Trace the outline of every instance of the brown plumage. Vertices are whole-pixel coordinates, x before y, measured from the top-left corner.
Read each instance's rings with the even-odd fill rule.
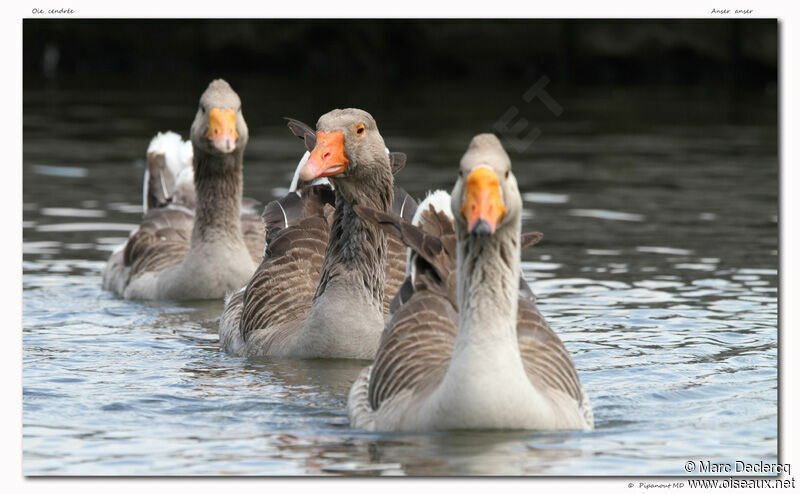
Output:
[[[478,135],[462,160],[462,171],[451,199],[430,197],[423,202],[412,224],[391,214],[357,206],[358,213],[407,245],[412,252],[410,270],[392,306],[392,313],[384,331],[373,364],[363,371],[352,387],[347,403],[352,426],[376,430],[408,430],[498,428],[569,429],[592,428],[594,416],[569,354],[536,307],[534,295],[520,274],[520,250],[540,241],[541,233],[520,234],[521,198],[507,158],[495,136]],[[467,215],[481,214],[480,219],[467,221]],[[481,201],[467,207],[467,199]],[[494,196],[493,210],[486,207]]]
[[[262,257],[264,241],[263,227],[256,211],[262,209],[258,201],[242,198],[242,160],[248,137],[239,98],[225,81],[217,80],[212,82],[203,94],[191,131],[191,143],[182,141],[175,133],[160,134],[154,138],[148,151],[144,198],[145,218],[123,248],[112,254],[104,274],[103,286],[126,298],[143,299],[170,299],[219,298],[245,281]]]
[[[262,262],[247,285],[228,299],[220,325],[220,339],[222,347],[231,353],[244,355],[325,356],[326,350],[291,351],[286,349],[306,324],[316,299],[322,304],[328,284],[352,283],[354,297],[363,291],[363,296],[379,299],[381,314],[388,314],[392,298],[405,277],[405,247],[396,239],[386,239],[380,230],[365,225],[352,210],[352,201],[363,201],[384,207],[408,218],[412,218],[417,204],[406,192],[391,183],[391,173],[400,170],[405,162],[405,154],[394,153],[387,157],[381,142],[359,158],[365,162],[355,166],[362,167],[371,159],[388,160],[389,169],[381,180],[389,179],[388,184],[372,183],[372,175],[349,178],[330,177],[335,187],[312,180],[298,180],[297,191],[267,205],[262,216],[266,230],[267,244]],[[310,152],[316,145],[316,135],[306,124],[287,118],[289,128],[304,141]],[[345,112],[340,118],[360,118],[365,121],[372,120],[366,112],[350,114]],[[320,343],[320,347],[347,346],[345,342],[333,341],[329,344]],[[362,180],[357,189],[349,184],[352,180]],[[353,349],[335,355],[351,356]],[[355,353],[366,355],[370,353],[367,348]],[[373,120],[370,127],[379,136]],[[355,151],[350,161],[359,159]],[[372,165],[376,171],[385,165]],[[331,300],[339,300],[338,295],[331,295]],[[387,186],[385,195],[379,193]],[[330,308],[341,310],[346,307]]]
[[[192,207],[196,201],[193,187],[184,189],[181,198],[169,197],[166,202],[152,203],[140,226],[131,236],[125,246],[122,257],[123,265],[130,268],[129,278],[147,271],[156,272],[177,264],[184,258],[189,249],[195,215]],[[255,210],[260,209],[260,203],[254,199],[243,198],[247,201],[240,214],[242,234],[253,262],[260,262],[264,245],[264,225]],[[163,159],[163,154],[154,157]]]
[[[374,411],[382,402],[406,389],[415,389],[424,378],[428,386],[434,386],[440,382],[449,363],[456,334],[458,321],[456,255],[456,239],[452,219],[443,212],[437,212],[431,207],[421,213],[421,227],[417,227],[398,217],[359,206],[358,213],[379,225],[393,237],[401,239],[414,253],[416,276],[410,292],[394,312],[381,341],[381,346],[372,367],[369,382],[369,402]],[[565,391],[577,400],[581,399],[579,382],[566,349],[538,311],[534,301],[525,295],[524,288],[520,295],[517,319],[520,349],[526,369],[533,375],[542,368],[553,367],[563,373],[562,379],[547,383]],[[522,236],[522,247],[527,248],[539,242],[543,236],[540,232],[528,232]],[[416,366],[403,372],[393,372],[393,364],[409,359],[413,354]],[[529,287],[525,280],[520,278],[520,286]]]

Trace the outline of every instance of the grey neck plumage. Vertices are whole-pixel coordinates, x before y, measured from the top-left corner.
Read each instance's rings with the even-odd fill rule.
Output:
[[[498,229],[495,234],[487,237],[476,237],[467,235],[465,231],[458,229],[458,284],[459,328],[455,347],[468,344],[483,345],[503,339],[516,346],[516,326],[520,269],[520,237],[521,223],[517,220]]]
[[[213,155],[204,153],[194,148],[194,182],[197,199],[196,208],[196,215],[192,237],[192,243],[213,241],[225,238],[241,238],[240,214],[242,195],[242,167],[243,149],[239,148],[227,155]]]
[[[328,284],[337,277],[345,273],[349,275],[355,274],[365,290],[369,292],[377,306],[381,307],[384,293],[385,271],[387,248],[384,232],[371,223],[361,218],[352,207],[356,205],[362,205],[382,211],[389,211],[393,200],[393,181],[391,173],[387,170],[375,178],[375,182],[358,188],[356,193],[345,195],[348,188],[340,186],[335,187],[335,211],[327,245],[319,283],[314,298],[322,296]]]

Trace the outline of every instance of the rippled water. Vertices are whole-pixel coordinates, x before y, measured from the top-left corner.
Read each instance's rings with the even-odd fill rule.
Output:
[[[23,313],[23,470],[26,475],[360,474],[415,475],[488,474],[577,475],[682,474],[686,459],[769,461],[777,457],[777,137],[774,101],[691,93],[584,92],[560,98],[566,113],[558,119],[529,108],[528,120],[540,117],[542,134],[523,155],[511,155],[525,202],[525,229],[544,231],[543,243],[524,253],[524,271],[539,299],[540,308],[569,349],[595,411],[596,431],[547,434],[528,432],[486,433],[378,434],[349,429],[345,409],[346,393],[365,361],[289,361],[233,358],[219,351],[216,334],[222,301],[184,304],[125,302],[100,289],[103,262],[141,218],[141,158],[154,131],[171,128],[186,134],[197,101],[182,88],[153,90],[120,83],[100,89],[78,85],[27,88],[24,94]],[[489,101],[480,101],[485,88],[456,93],[437,86],[420,89],[398,88],[392,99],[372,94],[346,104],[361,105],[375,114],[389,147],[409,153],[409,165],[397,179],[418,197],[431,187],[451,188],[456,163],[473,133],[487,130],[527,86],[505,87]],[[322,97],[301,98],[302,91],[289,83],[278,93],[258,90],[263,81],[233,82],[243,98],[251,136],[245,167],[246,194],[266,201],[283,193],[302,148],[276,117],[287,114],[310,122],[337,103]],[[422,118],[423,108],[442,108]]]

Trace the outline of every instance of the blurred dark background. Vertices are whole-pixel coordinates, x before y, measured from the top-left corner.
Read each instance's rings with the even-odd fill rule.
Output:
[[[350,77],[366,82],[386,80],[400,82],[467,78],[475,80],[528,79],[546,73],[566,84],[675,84],[722,83],[733,86],[760,87],[777,81],[777,20],[341,20],[244,20],[238,21],[180,20],[26,20],[24,27],[24,68],[27,81],[42,77],[83,74],[122,74],[138,79],[167,76],[236,73],[278,75],[289,78],[310,78],[323,83]]]
[[[97,99],[116,91],[137,91],[152,100],[162,94],[170,103],[192,105],[211,79],[224,76],[244,98],[250,125],[280,125],[280,116],[290,115],[311,121],[330,108],[354,106],[376,111],[375,117],[394,116],[384,124],[398,132],[413,126],[436,133],[454,126],[453,117],[470,123],[470,131],[486,131],[509,108],[517,104],[520,117],[543,124],[555,118],[541,103],[520,105],[522,94],[543,76],[550,80],[545,89],[573,117],[591,120],[601,126],[636,125],[639,120],[678,123],[686,121],[775,122],[777,108],[778,52],[777,20],[223,20],[101,20],[24,20],[24,88],[54,92],[68,90],[94,92]]]

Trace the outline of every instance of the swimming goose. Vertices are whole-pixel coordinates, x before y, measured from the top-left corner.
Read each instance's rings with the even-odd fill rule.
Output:
[[[370,358],[374,355],[392,296],[404,278],[405,256],[403,245],[395,239],[388,241],[381,229],[359,217],[353,210],[354,205],[364,205],[382,211],[393,211],[412,217],[417,205],[407,194],[394,186],[392,173],[402,166],[403,159],[386,151],[383,139],[372,116],[360,109],[332,110],[318,120],[316,133],[309,128],[292,131],[302,136],[310,152],[301,166],[293,186],[301,189],[267,205],[263,217],[267,231],[267,243],[262,262],[246,286],[228,297],[220,323],[220,344],[227,353],[243,356],[273,356],[297,358]],[[319,183],[324,177],[330,184]]]
[[[126,244],[111,255],[103,276],[103,286],[128,299],[202,299],[221,298],[247,281],[261,258],[264,243],[263,226],[254,210],[257,206],[254,200],[242,200],[242,167],[243,155],[248,139],[248,130],[241,109],[240,99],[226,81],[220,79],[212,82],[201,96],[198,109],[191,129],[191,144],[185,143],[174,133],[160,134],[154,138],[148,150],[144,195],[145,216],[141,225],[130,237]]]
[[[373,364],[361,373],[349,391],[348,412],[352,427],[384,431],[417,431],[463,429],[521,429],[548,430],[593,428],[593,413],[567,350],[537,309],[531,291],[520,290],[520,249],[539,240],[538,234],[521,235],[521,198],[509,159],[498,139],[490,133],[474,137],[461,161],[459,175],[449,205],[440,198],[438,208],[427,200],[419,206],[415,226],[386,213],[357,208],[357,212],[403,240],[413,252],[411,289],[398,292],[398,304],[385,329]]]
[[[316,132],[308,125],[298,120],[286,117],[288,127],[293,134],[303,140],[307,150],[299,162],[289,187],[289,192],[282,198],[268,204],[262,217],[268,232],[276,233],[281,229],[293,225],[303,216],[310,193],[314,200],[326,202],[334,206],[334,184],[326,177],[319,177],[308,180],[302,179],[300,175],[311,153],[316,145]],[[416,201],[402,188],[394,184],[393,188],[394,194],[392,209],[404,218],[412,218],[417,206]],[[387,147],[392,174],[395,175],[406,165],[407,157],[403,152],[389,152]],[[325,187],[316,187],[320,185]]]

